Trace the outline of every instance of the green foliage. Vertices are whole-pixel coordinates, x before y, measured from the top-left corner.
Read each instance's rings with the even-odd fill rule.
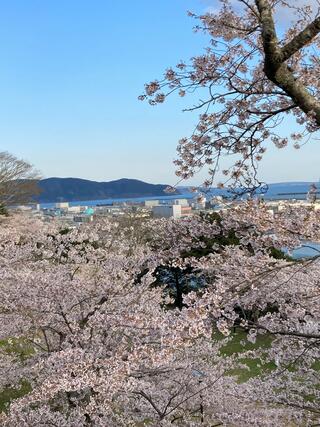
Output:
[[[2,352],[9,354],[13,354],[15,355],[22,360],[26,359],[35,353],[35,350],[33,346],[23,338],[9,338],[11,339],[0,340],[0,348]]]
[[[247,340],[247,335],[245,331],[237,330],[232,334],[228,343],[220,349],[220,353],[225,356],[232,356],[236,355],[237,359],[235,365],[239,364],[232,369],[227,371],[226,375],[231,375],[237,377],[237,381],[240,383],[245,382],[254,377],[266,374],[277,368],[274,362],[267,362],[264,360],[263,351],[271,347],[272,341],[272,337],[269,335],[258,335],[255,343],[252,343]],[[245,356],[246,351],[255,350],[258,349],[262,351],[262,357],[253,359]],[[214,335],[214,339],[219,340],[223,339],[224,337],[221,333],[217,332]]]
[[[281,259],[286,260],[291,262],[295,260],[293,258],[288,256],[282,251],[281,250],[274,247],[271,247],[268,252],[269,252],[269,255],[274,258],[279,260]]]
[[[68,234],[71,230],[71,229],[66,227],[66,228],[60,230],[59,233],[60,235],[64,235]]]
[[[0,392],[0,412],[7,411],[9,407],[11,402],[15,399],[19,398],[27,394],[31,391],[31,385],[26,381],[21,381],[20,386],[14,387],[6,387],[2,390]]]
[[[266,349],[270,348],[273,340],[271,336],[266,334],[262,335],[258,335],[255,343],[250,343],[252,342],[247,341],[247,333],[242,330],[236,329],[236,331],[232,333],[230,341],[224,346],[220,349],[220,353],[226,356],[232,355],[236,353],[238,354],[243,353],[250,350],[261,349]],[[216,332],[213,337],[213,338],[217,340],[225,338],[220,332]]]
[[[1,202],[0,205],[0,215],[7,216],[8,214],[8,212],[5,206],[5,204],[4,206]]]
[[[26,359],[32,355],[35,351],[32,345],[22,338],[12,338],[4,340],[0,340],[0,350],[8,354],[16,355],[16,357],[22,361]],[[31,386],[26,380],[22,380],[19,385],[13,387],[9,385],[0,390],[0,412],[6,411],[9,407],[11,402],[15,399],[19,398],[25,395],[31,391]]]

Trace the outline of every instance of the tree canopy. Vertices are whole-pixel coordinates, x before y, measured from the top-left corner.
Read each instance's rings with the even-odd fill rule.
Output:
[[[217,214],[141,222],[132,217],[127,223],[101,219],[73,229],[62,229],[58,222],[46,223],[15,213],[0,220],[0,405],[3,395],[15,396],[0,414],[0,424],[5,427],[120,427],[275,426],[319,427],[320,419],[320,307],[319,303],[320,261],[319,251],[315,248],[313,257],[297,260],[281,254],[284,248],[289,252],[307,242],[320,241],[320,211],[315,206],[285,207],[275,215],[262,200],[249,199],[240,203],[233,202]],[[231,153],[242,156],[229,175],[236,185],[248,188],[257,185],[256,166],[270,140],[282,148],[291,139],[298,143],[316,132],[319,126],[318,91],[318,15],[312,10],[284,0],[222,0],[220,9],[199,17],[199,28],[210,35],[211,43],[205,54],[192,59],[191,64],[179,63],[176,69],[167,69],[164,80],[151,82],[142,98],[148,98],[151,104],[163,102],[169,93],[177,91],[183,96],[198,89],[209,94],[208,99],[191,109],[203,109],[196,131],[189,139],[182,139],[179,150],[178,175],[187,179],[206,163],[211,168],[208,186],[215,177],[221,155]],[[290,113],[303,130],[288,137],[279,135],[279,122]],[[296,12],[295,22],[287,29],[280,23],[275,31],[278,10]],[[156,278],[167,287],[175,280],[176,293],[166,292],[154,283]],[[16,182],[18,175],[14,174],[2,182]],[[201,281],[201,291],[191,284]],[[6,157],[16,165],[16,158]]]
[[[276,425],[313,426],[320,421],[319,398],[319,256],[297,262],[287,259],[277,259],[270,254],[269,248],[295,248],[302,239],[320,239],[319,213],[313,209],[285,210],[275,219],[263,203],[249,202],[222,213],[218,222],[205,221],[197,216],[188,219],[151,221],[152,241],[145,242],[114,222],[103,220],[71,230],[61,230],[57,224],[47,224],[19,215],[3,218],[0,223],[0,254],[1,272],[0,295],[0,338],[1,388],[16,397],[0,416],[0,424],[6,427],[60,426],[137,427],[143,425],[158,427],[211,425],[264,426]],[[200,277],[204,285],[200,293],[195,289],[183,297],[183,306],[174,309],[170,295],[164,296],[161,288],[154,286],[154,272],[164,264],[185,271],[192,265],[194,277]],[[221,238],[221,228],[235,236],[236,244],[219,245],[199,257],[193,255],[192,249]]]
[[[269,145],[273,144],[280,149],[291,143],[297,148],[316,134],[320,125],[319,75],[320,71],[319,53],[320,41],[319,34],[320,30],[319,1],[302,2],[281,0],[217,0],[214,4],[215,10],[201,16],[191,15],[198,20],[196,31],[202,31],[209,36],[209,42],[203,54],[194,57],[188,62],[181,61],[173,68],[168,68],[162,78],[146,85],[145,92],[139,99],[148,99],[151,105],[163,103],[170,94],[177,92],[181,97],[198,93],[199,102],[186,110],[191,111],[199,110],[199,121],[192,135],[179,141],[177,165],[177,175],[183,179],[191,178],[201,167],[208,166],[209,177],[204,184],[211,187],[220,166],[226,179],[219,186],[227,184],[253,190],[261,185],[257,173],[257,167]],[[230,171],[220,165],[223,155],[235,155],[234,165]],[[279,125],[286,120],[289,124],[289,115],[296,120],[296,130],[285,132]]]
[[[35,195],[39,193],[37,185],[39,178],[39,174],[31,164],[7,152],[0,152],[0,208],[4,212],[6,207],[9,206],[26,203],[30,203]]]

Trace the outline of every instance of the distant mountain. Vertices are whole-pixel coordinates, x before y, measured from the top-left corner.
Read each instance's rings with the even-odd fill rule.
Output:
[[[123,179],[107,182],[99,182],[76,178],[48,178],[40,181],[39,185],[41,192],[37,199],[40,203],[44,203],[68,201],[83,201],[122,198],[149,197],[154,197],[169,196],[165,191],[166,185],[145,183],[145,182],[133,179]],[[284,182],[282,183],[273,183],[268,185],[268,191],[262,196],[266,199],[305,199],[308,191],[312,182]],[[209,192],[208,197],[221,195],[228,196],[228,191],[216,188],[212,188]],[[195,194],[190,192],[191,187],[185,186],[177,187],[175,194],[179,195],[184,194],[188,195]],[[320,183],[316,183],[320,193]]]
[[[318,190],[320,196],[320,182],[284,182],[280,183],[274,183],[268,184],[268,189],[266,193],[259,195],[267,200],[280,199],[306,199],[306,193],[309,191],[311,184],[315,184]],[[211,188],[209,192],[206,190],[208,192],[208,196],[230,196],[227,190],[223,190],[216,188]],[[185,194],[187,193],[191,193],[191,187],[179,186],[178,190]]]
[[[298,199],[306,199],[306,194],[309,190],[311,185],[314,183],[320,192],[320,182],[285,182],[283,183],[274,183],[268,185],[268,190],[265,195],[265,199],[279,199],[283,198]]]
[[[164,191],[167,185],[153,184],[145,183],[145,182],[133,179],[123,179],[107,182],[99,182],[76,178],[54,178],[40,180],[39,185],[41,192],[37,199],[41,203],[48,203],[52,202],[97,200],[119,198],[149,197],[160,196],[164,196],[169,195]],[[181,194],[177,189],[175,194]]]

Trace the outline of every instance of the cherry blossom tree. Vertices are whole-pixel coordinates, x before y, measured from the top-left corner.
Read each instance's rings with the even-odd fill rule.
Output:
[[[320,424],[319,356],[320,352],[319,253],[315,248],[313,257],[295,260],[290,251],[308,241],[320,241],[320,212],[315,208],[285,208],[274,216],[263,202],[250,200],[239,203],[234,202],[215,216],[195,216],[178,220],[145,220],[136,231],[134,223],[101,220],[72,229],[61,229],[58,223],[42,223],[20,214],[0,218],[0,389],[23,390],[0,415],[0,424],[6,427],[55,426],[59,427],[222,426],[315,426]],[[223,154],[241,155],[230,176],[238,186],[251,187],[256,177],[256,165],[270,140],[280,147],[290,141],[278,133],[278,123],[282,118],[292,114],[303,131],[290,136],[297,144],[317,131],[319,124],[318,89],[318,16],[316,10],[281,0],[222,0],[220,10],[201,16],[199,28],[210,35],[211,43],[205,54],[192,59],[191,65],[179,63],[176,70],[168,69],[164,80],[149,83],[144,96],[153,104],[163,102],[169,93],[178,91],[181,96],[197,90],[210,96],[192,109],[204,109],[192,138],[181,140],[177,174],[187,179],[206,163],[211,169],[210,186]],[[155,275],[159,268],[182,272],[185,283],[202,283],[180,296],[180,305],[175,307],[170,293],[155,285]],[[295,10],[296,18],[288,30],[281,22],[276,31],[276,18],[279,12]]]
[[[204,166],[209,167],[209,179],[203,184],[211,186],[220,167],[220,161],[223,155],[235,155],[234,166],[229,170],[222,168],[222,174],[226,176],[226,182],[236,187],[253,190],[261,184],[257,175],[257,166],[270,143],[281,149],[291,143],[297,148],[311,138],[316,136],[320,125],[319,80],[319,65],[320,29],[319,4],[317,0],[303,2],[282,0],[216,0],[213,4],[214,10],[200,16],[190,15],[198,19],[197,31],[202,31],[209,36],[209,43],[203,54],[193,57],[190,62],[179,62],[175,68],[168,68],[162,79],[153,81],[146,85],[144,94],[140,96],[141,100],[147,99],[151,105],[163,103],[170,94],[177,92],[182,97],[189,94],[194,99],[196,95],[200,100],[186,111],[200,111],[198,124],[190,137],[181,139],[178,146],[177,175],[183,179],[188,179]],[[292,126],[291,116],[297,122],[290,135],[279,126],[283,120]]]
[[[60,230],[56,224],[42,224],[19,215],[3,219],[0,225],[0,244],[1,281],[0,289],[1,387],[17,387],[29,383],[29,393],[11,402],[8,413],[1,413],[1,424],[5,426],[139,426],[254,425],[259,426],[280,425],[315,425],[319,420],[319,370],[315,362],[319,354],[319,278],[318,257],[297,262],[289,259],[276,259],[270,255],[269,248],[295,248],[302,239],[319,239],[319,212],[312,209],[287,211],[274,218],[262,203],[250,202],[222,212],[219,222],[213,223],[197,216],[182,221],[159,220],[145,226],[153,229],[153,240],[130,240],[128,232],[107,221],[101,221],[72,230]],[[167,262],[182,269],[191,264],[205,282],[205,287],[185,295],[183,310],[165,308],[171,301],[165,300],[161,289],[153,287],[155,268]],[[203,246],[203,235],[209,240],[221,235],[221,229],[234,232],[238,240],[237,245],[221,244],[202,257],[193,256],[192,248]],[[252,375],[242,382],[236,376],[251,369],[254,363],[260,375]],[[233,343],[236,337],[242,338],[236,350]],[[147,267],[148,273],[140,275]]]

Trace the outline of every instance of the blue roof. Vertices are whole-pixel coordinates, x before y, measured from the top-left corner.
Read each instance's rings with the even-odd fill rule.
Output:
[[[94,209],[89,207],[90,208],[87,208],[84,212],[85,215],[90,215],[94,214]]]

